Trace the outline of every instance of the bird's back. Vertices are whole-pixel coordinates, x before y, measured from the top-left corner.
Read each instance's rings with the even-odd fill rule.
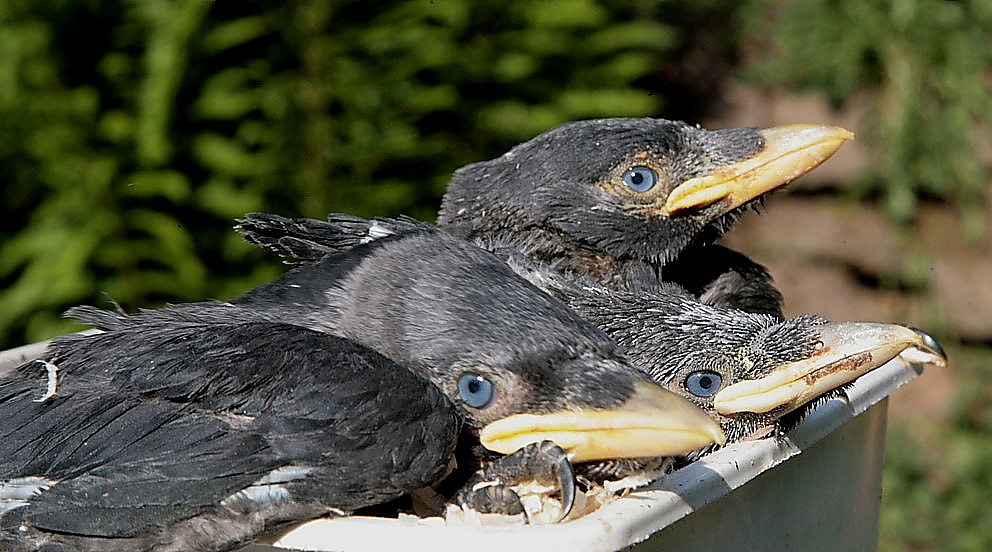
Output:
[[[261,322],[234,324],[143,324],[140,316],[125,320],[118,329],[92,336],[70,336],[57,340],[45,361],[23,364],[14,377],[0,384],[0,416],[7,421],[0,430],[0,497],[3,501],[0,541],[28,550],[46,543],[56,550],[228,550],[276,529],[289,520],[307,519],[379,503],[439,480],[447,470],[459,424],[446,398],[428,382],[370,350],[339,338],[290,325]],[[54,394],[46,397],[49,365],[57,369]],[[406,439],[385,439],[398,433]]]

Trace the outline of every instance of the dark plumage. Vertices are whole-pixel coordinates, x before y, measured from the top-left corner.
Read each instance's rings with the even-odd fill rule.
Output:
[[[552,437],[575,460],[683,453],[723,438],[719,429],[703,412],[655,385],[617,354],[613,340],[519,277],[494,255],[430,227],[360,245],[296,269],[231,301],[179,304],[129,317],[86,307],[70,312],[107,333],[59,338],[41,361],[21,365],[16,376],[0,384],[0,417],[6,421],[0,441],[0,541],[8,548],[58,550],[228,550],[293,522],[376,504],[436,482],[447,472],[457,439],[479,436],[483,446],[504,453]],[[585,438],[604,432],[615,438],[605,445]]]
[[[498,158],[465,166],[453,174],[437,222],[455,235],[510,246],[562,272],[588,276],[614,288],[649,289],[661,282],[676,282],[706,304],[781,315],[781,298],[766,270],[744,256],[711,243],[729,229],[743,211],[767,193],[817,166],[853,135],[841,128],[813,125],[795,125],[762,130],[750,128],[710,131],[678,122],[647,118],[590,120],[564,124],[519,145]]]
[[[562,274],[512,248],[491,246],[514,271],[558,299],[613,338],[633,364],[648,373],[653,380],[717,416],[730,442],[767,431],[783,416],[889,360],[910,346],[942,357],[930,337],[901,326],[887,324],[829,323],[817,316],[807,315],[784,321],[775,316],[703,304],[679,286],[666,282],[638,292],[609,288],[589,278]],[[387,236],[414,232],[432,225],[408,219],[377,219],[371,221],[347,215],[330,215],[327,221],[287,218],[266,214],[252,214],[239,221],[237,228],[252,242],[283,255],[292,262],[315,262],[331,253]],[[736,396],[743,385],[749,400]]]
[[[562,273],[578,276],[573,280],[540,268],[533,273],[554,276],[540,284],[616,339],[629,357],[661,383],[706,407],[725,411],[724,426],[729,439],[739,438],[888,359],[897,349],[913,346],[933,352],[916,334],[892,325],[829,325],[814,315],[783,322],[782,299],[766,270],[743,255],[713,243],[766,194],[818,166],[854,135],[841,128],[818,125],[794,125],[765,129],[748,128],[712,131],[660,119],[604,119],[567,123],[519,145],[498,158],[462,167],[452,177],[437,221],[453,234],[515,250]],[[722,404],[716,399],[788,379],[782,374],[794,372],[811,383],[777,391],[789,406],[764,403],[762,413],[739,411],[742,402]],[[708,373],[720,375],[723,385],[706,389],[713,397],[694,397],[686,388],[688,375],[714,384]],[[865,360],[855,370],[853,359]]]
[[[447,472],[461,423],[450,401],[435,386],[370,349],[338,337],[288,324],[261,322],[231,324],[123,317],[92,310],[77,310],[83,318],[110,331],[89,337],[74,335],[57,338],[45,358],[56,370],[54,395],[43,399],[49,379],[44,362],[28,362],[0,386],[0,452],[0,529],[0,548],[7,550],[226,550],[242,546],[291,522],[381,503],[440,480]],[[24,488],[14,500],[9,490],[19,483]]]
[[[945,354],[933,337],[919,330],[895,324],[856,322],[833,323],[813,314],[782,321],[775,316],[723,308],[698,303],[693,296],[674,284],[663,284],[660,289],[636,293],[610,289],[592,280],[564,276],[513,250],[503,250],[505,259],[519,274],[562,301],[616,340],[631,362],[648,373],[653,380],[693,402],[716,417],[730,442],[766,435],[776,430],[787,415],[811,407],[818,400],[912,348],[940,364]]]

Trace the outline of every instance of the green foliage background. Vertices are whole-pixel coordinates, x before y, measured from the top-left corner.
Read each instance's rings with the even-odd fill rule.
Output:
[[[662,99],[632,84],[651,73],[676,40],[675,30],[652,17],[659,7],[649,2],[613,2],[608,6],[585,0],[476,3],[453,0],[404,2],[211,2],[206,0],[110,2],[37,2],[8,0],[0,5],[0,177],[3,184],[0,330],[4,347],[69,330],[58,314],[71,304],[113,299],[130,308],[213,297],[226,298],[275,275],[278,268],[230,231],[231,219],[255,209],[319,217],[333,210],[381,216],[406,213],[432,220],[449,174],[460,165],[496,155],[511,145],[564,121],[595,116],[657,114]]]
[[[920,202],[939,201],[957,205],[966,231],[977,236],[986,228],[981,206],[989,176],[992,4],[986,0],[747,0],[630,0],[390,1],[0,0],[0,350],[76,329],[59,314],[76,303],[107,305],[111,299],[131,310],[172,302],[231,297],[283,270],[274,259],[247,245],[230,228],[233,218],[255,209],[316,218],[333,211],[386,216],[405,213],[432,221],[450,172],[463,164],[496,156],[512,145],[564,121],[601,116],[663,116],[695,121],[712,108],[723,80],[732,74],[764,85],[823,91],[839,104],[854,96],[868,99],[874,133],[858,138],[872,147],[872,163],[853,193],[884,206],[896,224],[911,224]],[[934,446],[952,451],[949,462],[916,452],[912,441],[896,433],[887,473],[881,542],[885,550],[986,550],[992,548],[992,534],[977,527],[992,479],[987,448],[969,445],[992,429],[992,417],[980,394],[965,397],[953,431]]]

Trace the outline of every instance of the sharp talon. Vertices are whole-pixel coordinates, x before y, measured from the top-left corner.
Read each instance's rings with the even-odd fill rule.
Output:
[[[566,456],[562,456],[557,463],[557,469],[558,483],[561,490],[561,497],[562,507],[561,512],[556,522],[560,522],[567,518],[571,511],[574,504],[576,493],[576,480],[573,468]]]
[[[526,523],[558,523],[570,515],[577,497],[575,472],[567,453],[552,441],[544,441],[530,444],[519,450],[487,465],[479,471],[456,493],[454,501],[456,505],[483,513],[499,513],[507,515],[522,514]]]

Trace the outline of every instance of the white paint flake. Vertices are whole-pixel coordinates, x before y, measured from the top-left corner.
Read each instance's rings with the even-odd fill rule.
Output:
[[[55,484],[56,482],[43,477],[35,476],[27,476],[4,481],[0,481],[0,512],[8,511],[28,505],[31,498],[40,494]]]
[[[53,363],[40,359],[35,360],[44,365],[47,373],[46,393],[40,398],[33,401],[34,402],[45,402],[53,397],[56,393],[58,381],[58,367]]]
[[[362,239],[360,243],[363,244],[371,242],[384,237],[392,235],[394,233],[387,227],[385,227],[376,221],[372,221],[366,236]]]

